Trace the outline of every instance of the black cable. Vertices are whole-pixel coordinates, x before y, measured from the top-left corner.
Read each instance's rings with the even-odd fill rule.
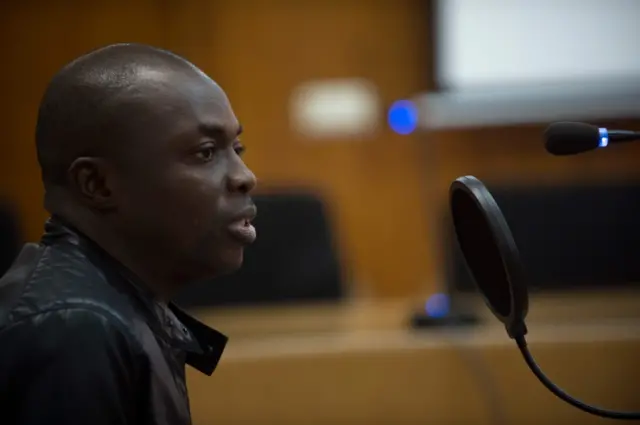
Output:
[[[517,336],[515,339],[518,347],[530,369],[542,384],[550,391],[559,398],[569,404],[585,412],[608,419],[627,420],[640,420],[640,412],[619,412],[591,406],[571,396],[565,392],[547,378],[533,358],[528,348],[526,340],[524,336]]]

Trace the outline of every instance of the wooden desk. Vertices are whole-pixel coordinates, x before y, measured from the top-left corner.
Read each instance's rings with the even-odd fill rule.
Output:
[[[189,383],[195,425],[223,424],[274,425],[314,425],[318,424],[371,425],[475,424],[480,425],[598,424],[604,421],[580,412],[558,400],[541,385],[527,368],[514,344],[495,320],[468,330],[413,332],[404,326],[411,301],[381,303],[373,302],[335,306],[248,310],[199,314],[205,321],[228,333],[232,339],[218,369],[211,379],[190,370]],[[640,352],[640,318],[624,317],[574,322],[563,321],[545,322],[544,315],[534,309],[529,338],[531,349],[544,371],[559,385],[585,401],[611,408],[640,410],[640,369],[637,365]],[[547,307],[564,304],[566,309],[581,309],[564,301],[548,300]],[[623,311],[624,300],[619,300],[617,311]]]

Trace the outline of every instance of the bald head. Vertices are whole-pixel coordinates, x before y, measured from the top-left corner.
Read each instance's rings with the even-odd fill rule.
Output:
[[[200,70],[184,59],[170,52],[149,46],[136,44],[115,44],[95,50],[69,63],[56,74],[48,86],[40,105],[36,130],[36,141],[38,157],[45,187],[66,185],[66,173],[71,163],[80,156],[107,156],[116,157],[124,155],[135,139],[142,137],[140,133],[157,127],[157,123],[149,122],[155,109],[163,105],[154,104],[154,96],[167,89],[171,84],[171,76],[177,74],[190,74],[197,79],[209,79]]]
[[[255,213],[249,194],[257,181],[240,156],[245,149],[240,140],[242,128],[223,90],[201,71],[187,61],[169,52],[143,45],[119,44],[96,50],[71,62],[55,76],[46,91],[39,112],[36,137],[38,154],[46,190],[45,205],[50,212],[65,219],[145,280],[165,288],[235,270],[241,265],[243,248],[256,237],[249,223]]]

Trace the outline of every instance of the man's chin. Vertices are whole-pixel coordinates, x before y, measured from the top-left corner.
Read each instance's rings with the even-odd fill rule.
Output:
[[[210,265],[209,278],[219,277],[233,273],[240,269],[244,260],[244,249],[230,249],[220,253],[216,258],[216,261]]]
[[[197,282],[208,281],[215,278],[234,273],[242,266],[244,258],[244,250],[241,248],[235,248],[233,249],[217,250],[214,256],[204,257],[202,256],[197,260],[190,262],[191,266],[186,271],[183,275],[188,282]]]

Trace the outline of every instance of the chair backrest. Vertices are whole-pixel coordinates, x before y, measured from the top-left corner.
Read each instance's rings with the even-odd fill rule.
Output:
[[[17,216],[12,209],[6,204],[0,202],[0,276],[3,276],[11,266],[20,251],[22,240],[20,228]]]
[[[515,186],[487,185],[500,207],[508,223],[520,252],[530,290],[535,291],[558,291],[608,288],[640,288],[640,263],[638,259],[640,236],[640,180],[619,183],[541,186]],[[464,264],[463,258],[450,230],[446,242],[448,282],[452,291],[466,292],[475,291],[475,286]]]
[[[330,226],[323,203],[317,196],[307,193],[284,191],[278,193],[264,194],[253,197],[259,212],[255,222],[258,233],[257,241],[245,250],[244,264],[240,270],[228,276],[223,276],[212,281],[199,283],[187,288],[177,297],[176,302],[184,307],[249,304],[277,304],[289,302],[335,300],[343,296],[342,273]]]

